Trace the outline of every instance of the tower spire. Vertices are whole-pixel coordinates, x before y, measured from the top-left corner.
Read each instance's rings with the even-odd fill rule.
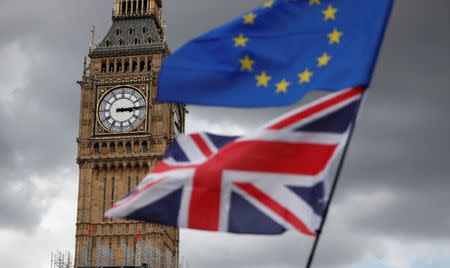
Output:
[[[91,44],[94,44],[95,38],[96,26],[93,26],[91,30],[92,37],[91,40]]]

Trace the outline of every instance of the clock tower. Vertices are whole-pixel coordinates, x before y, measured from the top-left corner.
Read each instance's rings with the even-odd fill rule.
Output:
[[[184,131],[185,108],[181,105],[156,102],[157,78],[163,58],[169,54],[165,39],[161,16],[162,0],[115,0],[112,18],[112,26],[102,41],[97,45],[91,45],[89,54],[90,62],[85,61],[82,79],[79,83],[81,87],[81,99],[78,144],[79,184],[76,237],[75,267],[150,267],[155,268],[178,267],[179,245],[179,234],[178,229],[151,223],[146,223],[122,219],[112,220],[103,218],[104,213],[115,202],[131,191],[162,157],[168,145],[176,136]]]

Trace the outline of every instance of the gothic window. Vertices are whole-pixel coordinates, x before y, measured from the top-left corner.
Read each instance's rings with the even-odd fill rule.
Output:
[[[127,141],[126,146],[127,153],[131,153],[132,147],[132,145],[129,141],[128,143]]]
[[[150,35],[147,39],[147,43],[150,44],[154,43],[153,42],[153,40],[151,36]]]
[[[119,46],[123,46],[124,44],[124,42],[121,38],[119,41]]]
[[[142,29],[142,33],[145,34],[147,33],[147,28],[144,26]]]
[[[116,147],[115,143],[110,143],[110,151],[112,152],[116,152]]]
[[[118,60],[117,65],[117,72],[122,72],[122,60]]]
[[[123,1],[122,4],[122,10],[121,8],[122,14],[126,13],[126,1]]]
[[[110,47],[111,43],[109,40],[106,40],[105,45],[106,47]]]
[[[133,13],[136,13],[137,9],[137,4],[136,0],[134,0],[133,3]]]
[[[144,4],[143,9],[144,11],[148,11],[147,10],[148,5],[147,0],[144,0]]]
[[[118,28],[116,28],[115,33],[116,36],[119,36],[121,34],[121,30]]]
[[[106,61],[102,61],[101,67],[101,71],[102,73],[106,73],[107,68],[107,64]]]
[[[129,61],[130,60],[126,59],[124,65],[124,72],[128,72],[129,71],[130,63],[129,65]]]
[[[136,59],[134,59],[132,63],[132,72],[135,72],[137,68],[137,66],[138,64]]]
[[[99,153],[100,151],[100,147],[98,143],[95,143],[93,147],[95,152],[95,153]]]
[[[134,40],[134,44],[137,45],[140,43],[140,42],[138,38],[135,38]]]
[[[101,147],[101,151],[104,152],[106,152],[107,146],[107,144],[106,143],[102,143]]]
[[[122,142],[119,142],[118,145],[118,151],[121,152],[123,151],[124,146]]]
[[[106,207],[105,203],[106,199],[106,189],[107,179],[108,178],[104,177],[103,184],[103,197],[102,212],[103,210],[102,215],[106,214],[105,213],[105,209],[106,211],[105,205]]]
[[[112,177],[112,189],[111,198],[111,202],[110,206],[112,207],[113,203],[115,200],[115,179],[116,178]]]
[[[128,1],[127,6],[127,13],[131,13],[131,1]]]
[[[131,26],[128,31],[129,35],[133,35],[134,31],[134,30]]]
[[[151,62],[152,60],[153,59],[149,58],[147,60],[147,71],[151,71],[152,67],[151,66]]]
[[[140,64],[140,70],[141,72],[144,71],[145,67],[145,63],[144,59],[141,59]]]
[[[139,142],[137,141],[135,141],[133,145],[134,151],[138,152],[139,150]]]
[[[149,151],[148,150],[148,145],[147,141],[144,141],[142,144],[142,150],[145,152]]]
[[[112,61],[109,61],[109,70],[110,74],[112,72],[114,72],[114,60],[110,60]]]
[[[138,10],[140,14],[142,11],[142,1],[139,1],[138,6]]]

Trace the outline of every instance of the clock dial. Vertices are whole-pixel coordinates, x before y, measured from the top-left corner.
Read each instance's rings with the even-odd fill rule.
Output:
[[[146,106],[145,99],[139,91],[130,87],[119,87],[121,88],[116,88],[107,93],[100,102],[99,111],[99,117],[100,121],[105,128],[111,131],[119,133],[124,133],[129,132],[135,129],[144,121],[146,113]]]

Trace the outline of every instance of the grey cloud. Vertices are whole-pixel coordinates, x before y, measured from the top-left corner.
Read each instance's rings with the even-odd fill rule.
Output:
[[[0,181],[0,228],[5,229],[9,229],[21,231],[31,232],[34,226],[36,226],[40,221],[42,217],[41,213],[43,208],[41,204],[36,204],[33,202],[34,198],[32,198],[33,194],[31,184],[11,185],[11,183],[5,183],[3,180],[8,179],[14,181],[14,176],[7,176],[5,179],[5,173],[2,171],[2,181]]]
[[[448,227],[450,221],[448,208],[450,183],[449,176],[450,126],[448,122],[450,39],[448,33],[450,2],[446,0],[421,1],[417,0],[397,0],[369,95],[357,128],[337,194],[318,254],[318,267],[347,267],[369,253],[384,255],[382,241],[394,240],[408,248],[408,239],[425,242],[439,241],[450,245]],[[4,0],[0,2],[0,10],[7,10],[0,18],[0,50],[16,41],[25,55],[31,59],[24,86],[19,88],[0,88],[0,92],[13,91],[12,99],[8,102],[0,100],[0,121],[3,127],[0,134],[0,229],[32,230],[41,220],[47,206],[34,200],[47,198],[35,190],[29,178],[32,174],[45,176],[63,168],[75,166],[76,144],[79,102],[79,89],[75,82],[81,76],[82,60],[86,53],[92,24],[97,26],[97,41],[105,34],[110,24],[112,1],[70,1],[44,0],[40,2]],[[215,238],[205,237],[203,242],[195,238],[185,241],[184,255],[199,267],[297,267],[309,245],[289,235],[280,238],[266,239],[244,242],[239,239],[218,239],[214,248],[207,252],[199,252],[202,246],[208,246]],[[173,50],[189,39],[254,7],[256,1],[244,0],[165,0],[164,4],[169,44]],[[216,109],[201,107],[190,107],[191,117],[223,125],[223,129],[230,120],[249,130],[293,107],[253,110]],[[377,191],[396,195],[393,200],[367,199],[364,207],[349,202],[353,196],[364,193],[368,196]],[[323,94],[315,92],[305,102]]]
[[[112,1],[93,3],[89,1],[66,2],[49,0],[23,8],[23,4],[16,1],[2,1],[0,8],[8,11],[0,20],[0,30],[3,36],[0,42],[0,49],[14,43],[18,45],[29,63],[29,70],[23,70],[26,66],[25,62],[6,62],[10,66],[19,66],[18,71],[26,71],[24,84],[17,88],[0,88],[1,91],[11,93],[6,99],[0,99],[0,121],[4,127],[0,133],[0,168],[1,172],[0,185],[0,228],[30,231],[39,223],[47,207],[41,203],[42,194],[37,191],[30,180],[30,176],[46,176],[59,169],[74,166],[76,157],[75,140],[77,133],[79,98],[79,89],[75,82],[80,78],[83,57],[87,51],[91,24],[100,23],[102,16],[97,17],[98,10],[105,10],[104,18],[109,18]],[[103,28],[107,27],[108,20],[104,20]],[[85,16],[93,19],[84,20]],[[10,73],[5,68],[4,73]]]

